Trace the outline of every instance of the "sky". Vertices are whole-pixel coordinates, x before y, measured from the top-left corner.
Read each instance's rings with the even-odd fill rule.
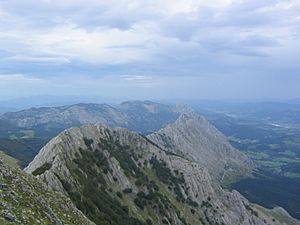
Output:
[[[243,99],[266,98],[300,98],[300,0],[134,0],[0,0],[0,100],[29,96],[48,95],[100,96],[106,98],[151,99]]]

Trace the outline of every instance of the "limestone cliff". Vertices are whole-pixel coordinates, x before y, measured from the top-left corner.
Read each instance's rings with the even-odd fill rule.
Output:
[[[177,120],[166,127],[148,136],[148,138],[157,144],[166,151],[178,154],[188,159],[196,162],[208,169],[212,176],[223,183],[236,178],[237,176],[244,175],[253,169],[254,165],[250,159],[246,155],[232,147],[227,141],[225,136],[221,133],[203,117],[190,110],[189,111],[182,113]]]

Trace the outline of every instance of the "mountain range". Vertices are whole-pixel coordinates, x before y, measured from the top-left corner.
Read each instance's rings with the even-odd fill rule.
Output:
[[[32,109],[20,112],[4,114],[1,119],[24,129],[56,131],[69,127],[53,137],[39,152],[24,170],[28,175],[17,169],[20,177],[28,177],[28,183],[39,183],[45,186],[31,191],[35,193],[50,193],[70,200],[67,208],[76,213],[78,222],[64,221],[58,215],[59,220],[51,221],[47,224],[78,224],[147,225],[151,224],[188,225],[209,224],[222,225],[226,224],[257,225],[271,224],[276,225],[292,225],[300,224],[298,220],[294,219],[282,208],[267,209],[250,202],[235,190],[230,191],[222,187],[233,180],[246,176],[255,168],[254,163],[244,154],[231,146],[222,134],[202,116],[185,106],[168,106],[147,101],[143,102],[125,102],[115,107],[89,104],[50,108]],[[28,223],[15,205],[8,212],[15,217],[14,223],[29,224],[38,224],[39,218]],[[14,177],[7,180],[1,178],[0,182],[10,190],[15,186],[10,184]],[[24,195],[27,191],[19,190],[20,195]],[[69,214],[62,210],[56,213]],[[6,197],[3,202],[7,204]]]
[[[159,129],[169,123],[174,122],[179,115],[180,107],[174,107],[148,101],[133,101],[131,102],[124,102],[119,105],[113,106],[106,104],[100,104],[84,103],[72,105],[53,107],[48,107],[32,108],[16,112],[11,112],[3,114],[0,118],[1,121],[5,121],[20,128],[30,129],[47,132],[50,134],[56,133],[73,126],[77,126],[89,123],[103,123],[114,127],[116,126],[125,127],[129,129],[143,133],[150,133]]]

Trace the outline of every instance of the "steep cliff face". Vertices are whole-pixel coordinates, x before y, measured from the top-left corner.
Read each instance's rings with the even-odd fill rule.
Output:
[[[223,134],[222,134],[203,117],[191,110],[184,113],[173,123],[155,133],[148,136],[148,138],[157,144],[166,151],[178,154],[188,159],[196,162],[208,169],[211,175],[222,183],[225,183],[235,178],[240,175],[244,175],[253,169],[254,165],[248,157],[241,152],[233,148],[228,142]]]
[[[53,224],[57,225],[70,224],[83,224],[92,225],[94,223],[87,219],[82,212],[79,211],[67,197],[62,195],[62,194],[47,190],[45,184],[39,180],[25,173],[18,168],[14,168],[8,165],[2,160],[3,156],[2,154],[0,157],[0,224],[6,225],[13,224],[31,225],[34,224]]]
[[[155,144],[155,140],[121,128],[112,128],[102,125],[86,125],[79,128],[73,128],[65,131],[48,143],[28,166],[25,171],[36,176],[45,182],[49,189],[59,191],[70,197],[74,204],[91,220],[98,224],[173,224],[177,225],[198,224],[238,224],[249,225],[272,224],[300,224],[282,210],[268,210],[251,204],[236,191],[230,192],[223,190],[210,174],[209,170],[204,167],[205,164],[176,155],[159,146],[163,143]]]

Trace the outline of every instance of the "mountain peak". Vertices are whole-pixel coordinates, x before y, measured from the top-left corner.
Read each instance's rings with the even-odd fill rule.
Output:
[[[197,162],[209,169],[210,173],[218,180],[222,183],[227,183],[239,176],[243,176],[254,169],[254,165],[250,159],[241,152],[235,149],[230,145],[225,136],[221,133],[202,116],[192,110],[188,110],[180,115],[175,122],[148,136],[148,138],[157,143],[163,148],[174,153],[181,155],[189,159]]]

